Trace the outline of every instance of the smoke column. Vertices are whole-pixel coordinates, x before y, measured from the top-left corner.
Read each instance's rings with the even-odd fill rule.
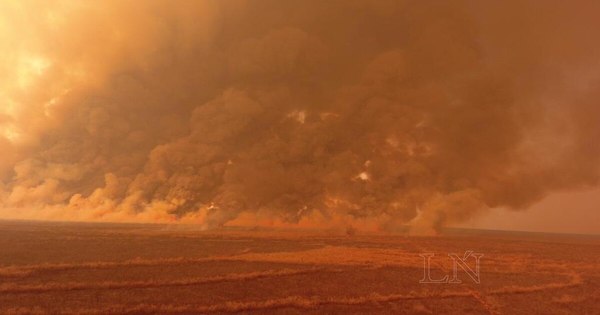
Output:
[[[353,226],[383,230],[406,224],[416,233],[429,233],[449,223],[460,222],[493,207],[524,209],[553,191],[584,189],[598,184],[600,160],[600,45],[592,30],[600,29],[598,1],[251,1],[118,1],[2,0],[0,10],[0,217],[26,219],[196,223],[209,229],[227,224],[302,226]]]

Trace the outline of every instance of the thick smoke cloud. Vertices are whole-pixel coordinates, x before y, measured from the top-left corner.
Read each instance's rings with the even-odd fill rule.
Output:
[[[600,46],[591,31],[600,27],[594,14],[600,7],[595,1],[503,1],[499,2],[463,1],[43,1],[25,0],[0,2],[0,181],[1,218],[19,218],[151,222],[189,222],[212,228],[227,224],[269,224],[311,226],[354,226],[383,229],[409,224],[415,232],[430,232],[448,223],[463,221],[491,207],[525,208],[553,191],[594,186],[599,180],[600,134]]]

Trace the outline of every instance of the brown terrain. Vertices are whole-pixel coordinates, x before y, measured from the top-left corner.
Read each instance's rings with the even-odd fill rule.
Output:
[[[357,233],[353,235],[331,231],[288,231],[257,229],[253,230],[232,228],[215,231],[197,231],[191,227],[158,225],[48,223],[1,221],[0,226],[0,314],[139,314],[262,313],[293,314],[342,313],[487,314],[598,314],[600,310],[596,303],[600,298],[600,237],[593,236],[458,230],[448,230],[439,237],[414,237],[401,233],[382,235]],[[431,276],[436,279],[452,272],[453,264],[447,253],[457,253],[461,258],[467,249],[482,254],[480,269],[481,282],[477,284],[459,266],[458,276],[462,283],[423,284],[423,253],[433,253]],[[466,260],[473,266],[474,260]]]

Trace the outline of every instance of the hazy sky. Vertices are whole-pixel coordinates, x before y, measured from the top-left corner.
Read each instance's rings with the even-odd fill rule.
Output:
[[[460,227],[486,229],[509,230],[544,232],[587,234],[600,234],[600,189],[594,189],[572,192],[563,192],[551,194],[538,203],[533,205],[525,211],[515,211],[508,209],[493,209],[482,215],[471,219],[458,225]]]
[[[227,224],[345,228],[349,226],[382,231],[408,224],[414,233],[434,233],[441,226],[463,224],[492,228],[598,233],[598,186],[600,165],[600,45],[594,33],[600,26],[598,1],[364,1],[360,0],[316,1],[235,0],[229,1],[129,1],[7,0],[0,3],[0,217],[21,219],[193,223],[207,229]]]

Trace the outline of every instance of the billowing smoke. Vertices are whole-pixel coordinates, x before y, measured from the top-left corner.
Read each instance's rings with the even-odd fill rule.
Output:
[[[371,226],[381,229],[408,224],[416,231],[430,231],[451,222],[459,222],[492,207],[525,208],[553,191],[588,187],[598,184],[600,160],[600,46],[594,30],[600,29],[598,1],[310,1],[164,1],[69,1],[0,1],[0,216],[4,218],[154,222],[194,222],[210,228],[228,224],[270,224],[316,226]]]

